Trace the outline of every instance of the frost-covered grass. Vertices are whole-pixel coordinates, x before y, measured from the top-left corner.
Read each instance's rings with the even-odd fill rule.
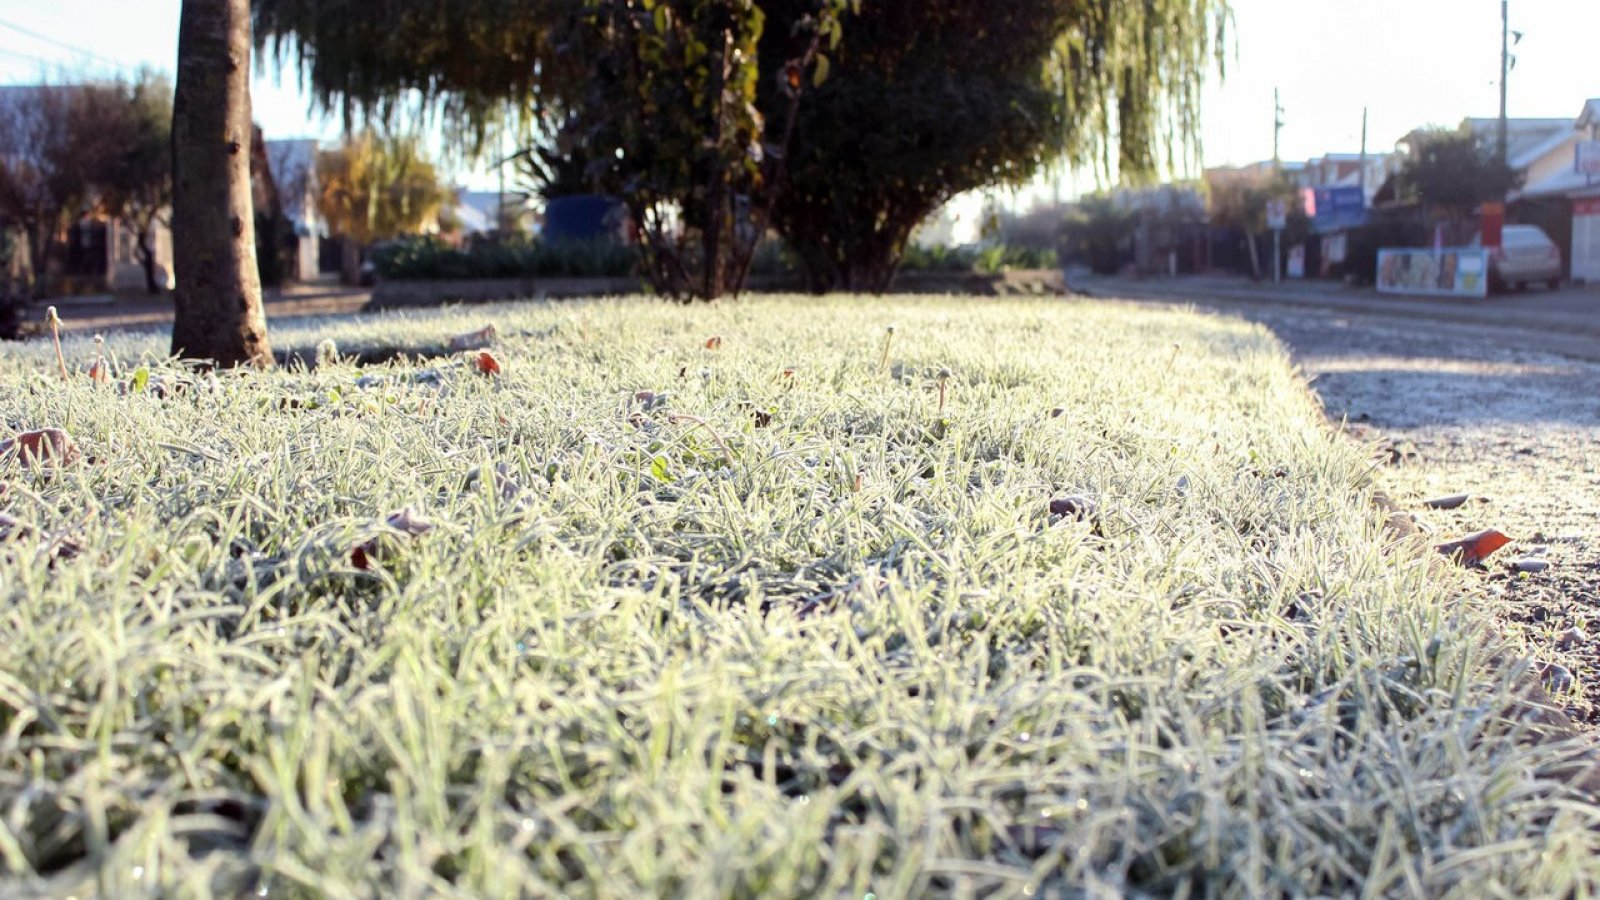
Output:
[[[37,531],[0,546],[0,893],[348,896],[856,896],[1106,893],[1565,895],[1597,889],[1600,816],[1560,774],[1577,749],[1512,720],[1515,672],[1491,664],[1502,643],[1454,600],[1461,587],[1413,553],[1386,553],[1363,451],[1334,438],[1273,338],[1241,322],[1074,302],[785,300],[689,308],[634,301],[512,306],[278,326],[276,345],[426,344],[494,322],[504,375],[493,379],[447,361],[361,371],[349,365],[216,379],[126,394],[83,378],[63,388],[46,345],[6,348],[0,364],[0,423],[5,431],[60,425],[77,439],[86,460],[54,473],[9,464],[0,509]],[[158,337],[112,338],[122,375],[162,350]],[[1071,494],[1094,501],[1092,517],[1052,522],[1049,501]],[[404,536],[384,521],[407,506],[433,530]],[[68,344],[69,358],[87,367],[91,345]]]

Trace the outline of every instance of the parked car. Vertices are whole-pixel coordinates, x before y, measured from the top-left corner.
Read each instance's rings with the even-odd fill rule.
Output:
[[[1560,286],[1562,274],[1562,259],[1560,249],[1539,227],[1531,225],[1505,225],[1502,232],[1502,246],[1489,252],[1490,286],[1497,291],[1512,287],[1520,290],[1535,282],[1544,282],[1552,291]],[[1475,238],[1472,246],[1479,246],[1482,238]]]

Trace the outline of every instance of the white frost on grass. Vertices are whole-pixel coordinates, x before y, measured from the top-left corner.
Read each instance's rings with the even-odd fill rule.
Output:
[[[1385,552],[1363,452],[1331,437],[1280,348],[1264,331],[1235,321],[1073,302],[789,300],[685,308],[640,300],[489,307],[278,327],[277,346],[427,345],[493,322],[501,377],[440,365],[438,379],[393,378],[363,389],[351,365],[204,380],[164,398],[53,378],[42,347],[9,350],[0,364],[0,418],[9,428],[65,427],[95,460],[58,473],[5,471],[2,511],[42,533],[72,535],[84,552],[58,560],[17,542],[0,549],[0,866],[17,889],[130,892],[650,896],[1179,892],[1235,894],[1582,893],[1595,888],[1600,815],[1555,773],[1573,750],[1510,720],[1513,675],[1489,666],[1501,646],[1424,560]],[[365,571],[350,560],[376,520],[411,506],[439,527],[390,544]],[[121,368],[161,357],[159,339],[112,336],[107,351]],[[1092,497],[1093,521],[1050,522],[1051,498]],[[897,326],[887,373],[880,360],[887,323]],[[669,398],[656,409],[631,402],[643,390]]]

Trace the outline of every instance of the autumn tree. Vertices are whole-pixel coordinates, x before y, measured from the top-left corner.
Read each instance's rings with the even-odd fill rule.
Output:
[[[343,277],[349,284],[359,279],[360,251],[363,246],[417,232],[436,221],[441,210],[453,195],[426,154],[420,138],[414,135],[382,136],[366,131],[347,141],[342,147],[320,153],[316,162],[320,192],[317,199],[320,213],[330,230],[344,239]]]
[[[273,359],[267,335],[257,263],[250,166],[252,129],[249,78],[251,53],[249,0],[183,0],[180,17],[179,48],[172,135],[174,265],[177,277],[172,351],[177,357],[206,360],[221,366],[271,366]]]

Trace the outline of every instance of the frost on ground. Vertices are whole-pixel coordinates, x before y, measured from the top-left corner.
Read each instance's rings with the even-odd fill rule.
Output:
[[[1593,724],[1600,722],[1600,364],[1505,348],[1494,330],[1334,315],[1285,313],[1262,318],[1289,342],[1333,418],[1349,420],[1353,432],[1382,439],[1389,459],[1402,465],[1391,477],[1403,506],[1416,510],[1420,524],[1442,539],[1493,526],[1518,539],[1489,562],[1482,592],[1513,636],[1526,640],[1536,665],[1546,666],[1550,687],[1575,718]],[[1423,499],[1468,492],[1472,499],[1455,510],[1426,510]]]
[[[643,301],[504,306],[277,328],[275,342],[337,363],[198,379],[161,366],[159,337],[112,337],[110,381],[61,383],[48,347],[9,348],[0,361],[0,422],[10,434],[62,427],[80,455],[1,471],[0,509],[13,521],[0,558],[0,894],[627,896],[1592,894],[1600,885],[1600,810],[1582,781],[1587,749],[1526,711],[1524,683],[1495,661],[1513,648],[1460,592],[1472,579],[1395,549],[1372,512],[1373,469],[1359,448],[1331,433],[1276,340],[1241,321],[1059,301],[791,299],[686,308]],[[493,323],[493,348],[419,362],[357,367],[346,360],[364,345],[435,347]],[[94,348],[77,340],[66,357],[82,373]]]

